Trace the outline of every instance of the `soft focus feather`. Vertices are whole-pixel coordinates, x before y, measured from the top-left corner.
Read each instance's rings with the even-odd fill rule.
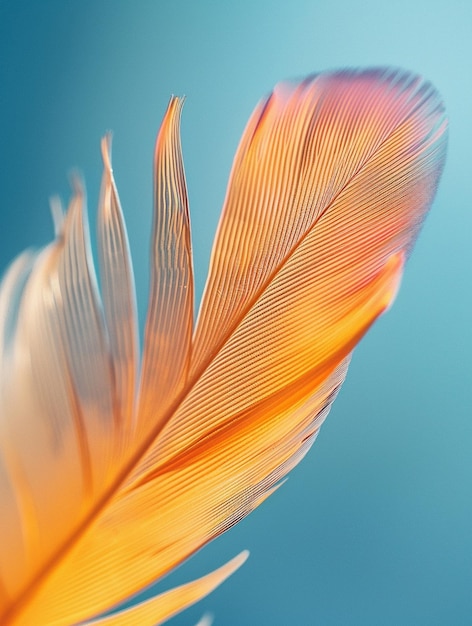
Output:
[[[404,264],[433,197],[444,160],[446,124],[442,105],[431,85],[407,73],[387,70],[323,74],[292,85],[280,85],[255,110],[244,133],[235,158],[196,329],[193,333],[193,279],[188,206],[179,130],[182,100],[172,98],[156,142],[151,287],[140,379],[134,283],[125,227],[111,168],[109,139],[103,141],[104,172],[98,219],[101,296],[98,291],[91,258],[83,191],[79,183],[64,220],[56,209],[56,241],[38,254],[24,253],[7,272],[0,291],[0,623],[5,624],[69,624],[93,618],[150,584],[259,505],[310,448],[345,376],[350,353],[363,334],[395,298]],[[243,553],[218,571],[116,616],[102,619],[104,624],[150,624],[163,620],[209,592],[247,558]]]

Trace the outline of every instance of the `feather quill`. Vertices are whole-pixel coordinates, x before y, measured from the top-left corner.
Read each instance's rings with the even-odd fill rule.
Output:
[[[78,182],[65,218],[56,219],[56,241],[39,253],[24,253],[9,267],[0,289],[0,616],[1,624],[71,624],[93,619],[95,623],[122,625],[159,623],[208,593],[246,560],[245,552],[208,576],[105,619],[99,616],[159,578],[257,507],[309,450],[345,377],[350,355],[357,342],[395,297],[405,263],[434,195],[444,161],[447,125],[443,105],[430,83],[399,70],[376,69],[319,74],[296,84],[280,84],[253,112],[237,151],[211,259],[209,274],[195,329],[193,325],[193,276],[188,202],[180,140],[181,99],[172,97],[157,139],[155,157],[155,206],[151,253],[151,285],[140,376],[133,272],[123,217],[112,171],[109,138],[102,140],[104,171],[98,214],[98,236],[101,294],[92,263],[83,187]]]

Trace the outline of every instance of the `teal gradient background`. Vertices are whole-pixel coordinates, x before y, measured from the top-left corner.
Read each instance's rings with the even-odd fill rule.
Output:
[[[471,286],[472,4],[467,0],[417,0],[390,2],[371,0],[214,1],[0,0],[0,272],[24,247],[44,245],[53,235],[47,199],[53,192],[69,197],[67,172],[76,165],[86,178],[92,223],[95,215],[101,172],[99,139],[108,128],[114,130],[114,170],[127,221],[136,274],[138,304],[142,324],[147,300],[149,227],[151,222],[152,158],[155,135],[171,94],[186,95],[182,136],[192,215],[197,291],[200,296],[232,158],[247,118],[258,100],[281,80],[337,67],[391,65],[413,69],[430,79],[443,95],[450,118],[450,141],[446,167],[435,202],[406,271],[402,288],[393,309],[375,325],[356,351],[346,383],[313,449],[283,487],[258,510],[159,584],[162,589],[210,571],[246,547],[252,554],[245,566],[208,598],[171,622],[175,626],[195,623],[205,610],[214,613],[217,625],[438,625],[472,625],[472,457]]]

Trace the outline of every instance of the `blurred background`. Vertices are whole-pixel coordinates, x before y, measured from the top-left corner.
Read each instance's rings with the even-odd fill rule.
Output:
[[[443,94],[450,117],[450,142],[446,167],[436,200],[406,271],[402,289],[392,310],[375,325],[356,351],[346,383],[313,449],[283,487],[258,510],[159,584],[162,589],[205,573],[246,547],[252,551],[249,561],[225,584],[199,604],[170,622],[175,626],[194,624],[206,610],[215,615],[215,625],[472,625],[472,459],[471,290],[472,230],[470,157],[472,140],[472,4],[467,0],[400,0],[394,3],[376,0],[239,0],[235,2],[196,0],[67,0],[0,0],[0,272],[23,248],[47,244],[53,233],[47,198],[54,192],[69,198],[68,171],[77,166],[87,182],[90,219],[94,220],[101,173],[99,139],[110,128],[114,133],[114,171],[127,221],[136,274],[138,304],[142,326],[147,302],[149,229],[151,224],[152,158],[155,135],[171,94],[186,95],[182,137],[190,199],[198,298],[202,290],[211,246],[235,149],[252,108],[278,81],[338,67],[384,65],[404,66],[428,77]]]

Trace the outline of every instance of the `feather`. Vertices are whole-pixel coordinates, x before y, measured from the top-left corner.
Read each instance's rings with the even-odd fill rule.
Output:
[[[429,83],[404,71],[377,69],[319,74],[298,83],[279,85],[253,112],[236,154],[210,263],[209,274],[195,329],[193,325],[193,278],[189,212],[180,141],[181,99],[172,97],[157,139],[155,157],[155,205],[151,260],[151,284],[140,377],[134,284],[125,226],[112,170],[109,137],[102,142],[104,170],[98,217],[101,293],[91,259],[84,190],[79,181],[65,217],[55,204],[56,240],[39,253],[25,253],[8,269],[0,289],[0,616],[1,624],[68,624],[92,620],[105,624],[154,624],[207,594],[246,559],[245,552],[208,576],[106,619],[99,616],[151,584],[249,513],[268,497],[310,448],[345,377],[352,350],[374,321],[390,306],[396,294],[405,263],[433,197],[444,162],[447,124],[441,100]]]

